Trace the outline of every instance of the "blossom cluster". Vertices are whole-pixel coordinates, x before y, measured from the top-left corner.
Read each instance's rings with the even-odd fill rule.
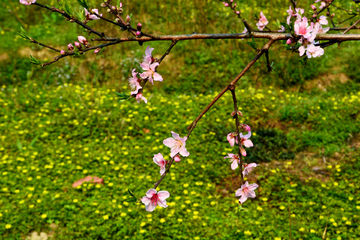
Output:
[[[146,103],[147,103],[147,99],[143,96],[143,86],[141,86],[141,82],[144,82],[144,84],[148,81],[154,85],[154,81],[163,81],[163,80],[162,76],[158,73],[157,74],[156,69],[159,65],[159,63],[155,61],[154,57],[152,55],[152,51],[155,49],[148,46],[145,51],[145,54],[143,58],[143,62],[140,65],[144,73],[140,73],[136,72],[136,68],[132,70],[132,77],[129,78],[129,83],[131,90],[132,88],[131,95],[131,96],[135,97],[139,104],[141,99],[142,100]]]
[[[181,160],[180,155],[186,157],[191,154],[185,149],[187,137],[182,138],[175,132],[171,131],[173,137],[164,139],[163,144],[171,149],[170,156],[175,162],[179,162]],[[141,200],[143,204],[145,204],[147,211],[153,211],[156,207],[158,205],[165,208],[167,207],[166,200],[170,195],[168,191],[161,191],[157,192],[156,189],[149,189],[146,194]],[[153,159],[154,163],[160,167],[160,174],[163,175],[166,173],[166,167],[169,162],[165,160],[162,154],[159,153],[154,155]]]
[[[321,16],[318,18],[316,18],[316,22],[309,23],[308,19],[305,16],[301,17],[304,13],[304,9],[296,8],[295,11],[291,9],[291,5],[287,11],[289,15],[287,18],[287,24],[290,25],[293,17],[295,19],[294,26],[294,31],[296,35],[300,38],[298,41],[301,45],[299,49],[300,56],[304,56],[305,52],[308,58],[312,58],[318,57],[324,54],[324,50],[319,46],[314,46],[319,42],[315,42],[315,37],[316,39],[317,34],[322,34],[327,32],[331,28],[323,28],[323,25],[327,25],[328,21],[326,16]],[[287,44],[291,44],[295,42],[295,39],[291,38],[287,40]],[[316,7],[313,6],[314,11],[316,11]]]
[[[245,148],[253,147],[253,142],[249,139],[251,136],[251,128],[245,124],[241,124],[240,126],[243,131],[247,131],[248,133],[244,135],[242,133],[232,132],[227,135],[227,139],[231,147],[235,146],[236,144],[239,145],[241,155],[243,156],[244,158],[247,154]],[[252,171],[257,165],[256,163],[252,163],[248,164],[244,163],[242,167],[241,157],[237,154],[228,153],[228,156],[224,157],[224,159],[229,158],[231,165],[231,169],[234,170],[240,166],[242,172],[242,176],[249,175]],[[235,196],[240,197],[239,202],[240,204],[244,203],[248,198],[255,198],[256,196],[254,191],[258,186],[256,183],[250,184],[246,181],[241,187],[241,188],[236,191]],[[238,115],[242,116],[242,114],[239,110],[237,114]],[[232,115],[233,116],[237,113],[233,112]]]

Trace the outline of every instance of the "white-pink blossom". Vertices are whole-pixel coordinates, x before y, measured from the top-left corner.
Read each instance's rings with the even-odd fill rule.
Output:
[[[152,64],[154,61],[154,59],[152,55],[152,50],[153,52],[154,48],[152,48],[149,46],[148,46],[145,51],[145,54],[143,58],[143,62],[148,64]]]
[[[266,17],[265,16],[261,10],[260,15],[259,22],[256,24],[259,30],[262,31],[268,23],[268,21]]]
[[[137,94],[136,97],[137,102],[140,103],[141,100],[145,102],[146,103],[147,103],[147,99],[143,96],[142,92],[141,92]]]
[[[131,77],[128,79],[130,87],[132,90],[138,87],[139,85],[140,87],[140,80],[137,76],[138,72],[137,74],[136,69],[133,69],[132,72],[132,77]]]
[[[248,147],[246,148],[253,147],[253,144],[251,140],[248,139],[251,137],[251,133],[249,130],[248,134],[244,135],[241,132],[240,135],[240,150],[242,155],[245,156],[247,155],[246,151],[243,146]]]
[[[91,10],[92,12],[97,14],[98,15],[92,14],[89,12],[88,12],[86,8],[84,8],[85,12],[85,16],[87,20],[97,20],[101,18],[96,15],[102,16],[102,14],[99,15],[98,10],[99,9],[93,9]]]
[[[78,41],[86,47],[88,47],[89,44],[86,38],[82,36],[78,36]],[[76,42],[75,43],[76,45]]]
[[[156,67],[160,64],[157,62],[150,64],[144,62],[140,64],[140,65],[145,72],[144,71],[141,75],[140,73],[141,78],[145,79],[148,78],[151,83],[154,84],[153,81],[163,81],[163,79],[161,75],[156,72]]]
[[[243,172],[243,176],[249,175],[253,169],[253,168],[257,167],[257,164],[255,163],[251,163],[249,164],[245,164],[245,166]]]
[[[258,186],[256,183],[249,185],[247,181],[241,187],[241,188],[236,191],[235,195],[238,197],[240,196],[239,202],[242,204],[243,203],[250,197],[251,198],[255,198],[256,196],[254,190],[259,187]]]
[[[228,156],[224,157],[224,159],[229,158],[230,158],[229,160],[231,163],[231,169],[234,170],[239,166],[240,162],[240,160],[239,155],[235,154],[232,154],[228,153]]]
[[[146,211],[153,212],[157,205],[158,205],[165,208],[169,206],[167,205],[166,204],[166,200],[170,195],[168,191],[159,191],[158,193],[156,189],[149,189],[146,194],[141,200],[144,205],[145,203],[146,209]]]
[[[182,138],[176,133],[172,131],[171,132],[173,137],[172,138],[168,138],[163,141],[163,144],[168,147],[171,148],[171,153],[170,155],[172,159],[176,154],[180,153],[179,154],[185,157],[189,156],[189,152],[185,149],[187,137]]]
[[[313,29],[313,27],[309,25],[306,17],[304,17],[300,20],[297,20],[294,25],[294,30],[296,34],[305,37],[303,38],[307,38],[311,37],[311,32]]]
[[[230,133],[227,135],[227,139],[231,147],[233,147],[235,144],[235,142],[238,143],[238,140],[237,135],[236,137],[234,133]]]
[[[161,153],[159,153],[154,155],[153,160],[160,168],[160,173],[162,176],[165,172],[166,168],[166,161]]]
[[[307,50],[306,53],[308,58],[312,58],[312,57],[314,58],[322,56],[324,53],[324,49],[319,46],[316,46],[312,44],[308,46],[306,50]]]
[[[19,2],[22,4],[26,5],[30,5],[36,2],[36,0],[20,0]]]

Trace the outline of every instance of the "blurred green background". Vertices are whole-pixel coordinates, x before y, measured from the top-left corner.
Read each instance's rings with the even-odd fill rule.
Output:
[[[143,205],[126,201],[131,198],[126,189],[130,189],[140,198],[160,178],[159,169],[152,161],[153,155],[160,152],[168,159],[169,149],[161,144],[164,139],[170,137],[170,130],[186,136],[186,128],[202,110],[242,69],[256,54],[243,40],[196,40],[178,43],[157,69],[165,81],[147,85],[144,95],[150,103],[137,104],[134,99],[119,104],[115,92],[130,92],[127,81],[133,68],[138,68],[147,45],[155,48],[153,55],[160,58],[171,42],[150,42],[141,47],[133,42],[123,43],[104,49],[97,55],[90,52],[76,58],[65,58],[55,64],[42,68],[29,64],[29,54],[43,61],[50,61],[56,54],[37,45],[30,44],[17,35],[21,27],[37,41],[62,49],[77,40],[78,35],[87,36],[81,27],[66,21],[59,15],[34,6],[25,6],[15,1],[1,0],[0,35],[2,46],[0,50],[0,166],[2,179],[0,205],[0,235],[5,239],[25,239],[31,234],[43,232],[54,239],[289,239],[290,230],[293,239],[322,239],[325,230],[325,239],[358,239],[360,210],[359,183],[359,139],[360,74],[358,66],[360,45],[356,42],[348,42],[326,48],[324,57],[309,60],[307,65],[300,65],[298,54],[287,51],[279,41],[270,49],[270,58],[274,63],[275,70],[268,74],[265,59],[261,58],[237,84],[237,94],[243,116],[242,121],[252,127],[254,147],[247,150],[246,163],[255,162],[259,165],[247,180],[260,186],[256,191],[257,198],[248,200],[241,210],[234,193],[240,186],[237,172],[231,170],[229,162],[222,158],[233,151],[226,140],[226,135],[234,129],[231,95],[227,93],[202,119],[187,142],[190,157],[174,164],[174,168],[161,184],[160,189],[170,191],[167,210],[158,208],[152,213],[146,212]],[[242,32],[244,28],[240,20],[219,1],[157,1],[129,1],[122,1],[125,15],[132,14],[132,24],[142,23],[144,32],[155,34],[225,33]],[[255,27],[254,17],[262,10],[270,22],[269,29],[279,29],[279,23],[285,21],[290,1],[236,1],[244,17]],[[115,27],[102,21],[93,21],[88,24],[109,36],[129,36]],[[84,184],[79,188],[73,189],[70,184],[88,175],[104,178],[105,185]],[[356,11],[358,6],[351,0],[335,3],[336,7]],[[334,9],[336,23],[349,16],[345,12]],[[313,1],[297,1],[308,12]],[[82,8],[73,0],[69,2],[75,12]],[[43,4],[57,5],[57,1],[39,1]],[[357,20],[356,17],[343,25],[348,26]],[[96,1],[90,1],[94,8],[100,8]],[[264,40],[257,40],[259,46]]]

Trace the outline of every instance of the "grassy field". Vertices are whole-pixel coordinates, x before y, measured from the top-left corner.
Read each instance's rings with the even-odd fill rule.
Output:
[[[32,54],[41,59],[51,59],[54,54],[40,47],[31,45],[15,35],[21,25],[35,39],[58,47],[65,46],[83,32],[80,28],[65,22],[55,14],[47,15],[33,6],[24,6],[12,1],[4,0],[0,5],[10,10],[0,16],[0,33],[3,40],[0,52],[0,172],[2,179],[0,190],[0,235],[4,239],[24,239],[34,232],[43,232],[55,239],[289,239],[293,239],[322,239],[325,231],[325,239],[360,239],[360,162],[360,118],[360,75],[355,63],[359,61],[359,43],[346,43],[328,48],[323,58],[310,60],[306,66],[299,65],[297,55],[287,52],[279,43],[269,53],[276,69],[270,74],[266,73],[265,60],[261,59],[238,83],[237,92],[244,122],[252,127],[254,147],[247,150],[246,162],[255,162],[259,164],[247,181],[258,183],[257,198],[248,200],[241,210],[233,192],[239,188],[239,179],[224,156],[233,151],[225,137],[233,129],[231,93],[227,93],[203,118],[186,143],[191,156],[176,164],[159,188],[170,192],[167,209],[158,208],[152,213],[146,212],[144,206],[129,202],[128,188],[141,198],[159,177],[159,168],[152,162],[153,155],[162,152],[165,156],[168,150],[161,142],[174,131],[182,136],[187,133],[186,128],[201,111],[233,77],[237,75],[255,53],[243,41],[213,40],[178,43],[158,69],[165,81],[145,89],[149,104],[137,104],[134,99],[119,104],[115,92],[128,92],[127,81],[131,70],[138,65],[147,46],[140,47],[133,43],[119,45],[96,56],[91,53],[44,68],[30,65],[28,55]],[[125,11],[133,13],[134,22],[141,21],[148,32],[156,34],[232,32],[242,32],[243,27],[237,19],[230,15],[219,1],[147,1],[123,1]],[[262,9],[272,22],[271,28],[277,29],[276,18],[286,15],[287,1],[256,2],[239,1],[248,20]],[[74,181],[89,175],[104,178],[104,185],[85,184],[75,189],[71,186]],[[151,43],[156,57],[160,57],[170,43]],[[124,34],[115,29],[109,29],[110,34]],[[96,22],[92,26],[103,27],[104,23]]]

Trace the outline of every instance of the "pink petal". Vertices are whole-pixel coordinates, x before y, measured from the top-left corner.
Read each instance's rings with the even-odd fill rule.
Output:
[[[143,204],[148,205],[151,201],[151,199],[145,196],[141,199],[141,200]]]
[[[249,190],[253,190],[252,191],[259,187],[256,183],[249,185],[248,189],[249,187]]]
[[[247,139],[247,141],[246,139],[243,143],[245,147],[250,148],[248,147],[253,147],[253,145],[252,141]]]
[[[156,189],[149,189],[146,194],[147,197],[151,199],[153,196],[153,195],[157,193]]]
[[[166,206],[166,202],[164,199],[163,201],[159,200],[157,202],[158,205],[164,208],[167,208],[168,206],[167,204]]]
[[[163,81],[163,79],[161,75],[156,72],[154,74],[154,80],[157,81]]]
[[[245,202],[246,201],[248,197],[246,195],[242,195],[240,199],[239,200],[239,201],[241,204]]]
[[[168,147],[171,148],[173,148],[175,146],[176,142],[177,141],[173,138],[168,138],[164,140],[163,139],[163,144]]]
[[[159,191],[158,194],[158,198],[162,201],[163,201],[169,197],[170,195],[171,194],[167,191]]]
[[[179,153],[184,157],[188,157],[190,155],[188,151],[187,151],[185,147],[181,147],[183,148],[180,148]]]
[[[238,163],[236,159],[234,160],[233,161],[231,165],[231,169],[234,170],[238,167]]]
[[[180,140],[180,138],[179,134],[175,133],[176,132],[171,131],[171,133],[173,137],[174,138],[178,140]]]
[[[155,209],[157,204],[152,202],[150,202],[150,204],[146,206],[146,211],[151,212],[155,210],[153,209]]]

